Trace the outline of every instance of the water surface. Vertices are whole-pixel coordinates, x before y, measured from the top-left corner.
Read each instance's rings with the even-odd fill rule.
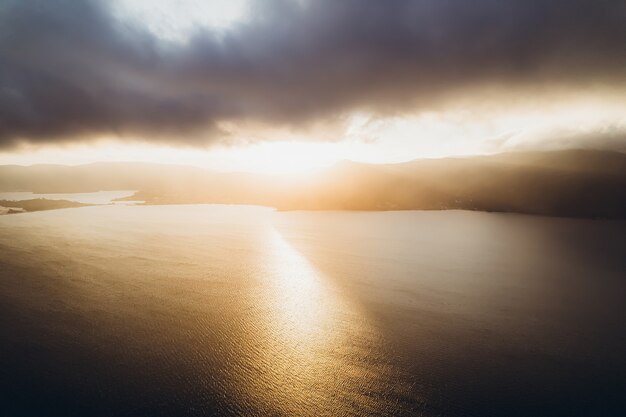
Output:
[[[616,416],[625,414],[626,352],[626,225],[622,222],[588,221],[455,211],[361,213],[339,212],[275,212],[267,208],[237,206],[101,206],[0,217],[0,415],[125,416],[282,415],[565,416]]]

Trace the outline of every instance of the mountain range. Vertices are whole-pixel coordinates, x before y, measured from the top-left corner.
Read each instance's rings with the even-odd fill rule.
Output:
[[[519,152],[485,156],[417,160],[405,163],[378,165],[344,161],[318,173],[304,176],[282,177],[244,173],[222,173],[194,167],[138,163],[100,163],[77,166],[45,165],[21,166],[10,165],[0,166],[0,191],[31,191],[37,193],[69,193],[117,190],[138,190],[130,199],[143,201],[147,204],[189,204],[204,203],[269,205],[281,210],[425,210],[460,209],[575,217],[626,218],[626,154],[618,152],[585,150],[543,152]]]

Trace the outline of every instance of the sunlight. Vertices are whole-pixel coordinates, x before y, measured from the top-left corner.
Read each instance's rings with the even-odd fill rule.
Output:
[[[358,416],[481,416],[626,415],[622,378],[626,373],[626,280],[626,56],[624,52],[626,0],[499,1],[427,0],[0,0],[0,323],[0,416]]]
[[[330,166],[342,159],[341,149],[334,143],[288,142],[265,142],[244,147],[222,148],[211,152],[214,167],[219,164],[224,164],[225,170],[241,171],[273,175],[284,175],[303,174],[317,171]]]
[[[273,322],[282,329],[276,332],[303,348],[308,345],[308,350],[332,338],[331,323],[333,313],[339,306],[339,300],[334,292],[324,285],[320,279],[320,275],[311,264],[282,237],[273,227],[268,232],[267,244],[268,254],[268,264],[271,269],[268,275],[271,279],[269,285],[273,294],[273,311],[278,315]]]
[[[144,143],[122,143],[113,139],[109,139],[89,144],[79,144],[65,147],[53,146],[25,146],[22,150],[0,151],[0,163],[22,165],[55,163],[59,164],[76,165],[104,162],[137,162],[185,165],[226,172],[244,172],[273,175],[297,175],[311,173],[325,168],[343,159],[347,154],[345,148],[333,143],[289,142],[269,142],[239,147],[216,147],[208,149],[203,148],[165,146],[157,146]]]
[[[136,20],[147,27],[155,36],[170,41],[184,41],[196,30],[200,28],[223,29],[230,27],[235,23],[244,19],[247,11],[247,0],[206,0],[202,1],[196,0],[114,0],[114,10],[118,16],[122,16]]]
[[[273,408],[280,408],[285,415],[300,415],[299,410],[310,410],[312,415],[322,415],[321,410],[338,407],[336,392],[339,387],[355,387],[364,379],[375,380],[377,375],[367,374],[359,367],[344,359],[360,353],[351,342],[354,338],[376,337],[377,332],[364,320],[362,315],[348,299],[319,271],[272,226],[268,225],[264,241],[263,274],[266,279],[258,298],[268,304],[262,305],[263,320],[253,325],[259,357],[254,363],[272,364],[259,379],[250,380],[248,386],[250,396],[266,402]],[[345,326],[350,322],[350,330]]]
[[[621,102],[608,96],[571,98],[566,106],[562,100],[546,103],[539,109],[527,105],[497,110],[488,106],[471,110],[460,107],[437,112],[419,112],[396,117],[379,117],[357,112],[347,119],[343,130],[336,135],[339,140],[315,140],[320,131],[299,134],[279,129],[259,130],[255,136],[249,130],[226,129],[232,134],[233,142],[208,141],[204,146],[181,146],[176,140],[155,144],[137,136],[120,138],[112,135],[95,139],[65,144],[23,144],[17,148],[0,149],[0,164],[59,164],[76,165],[100,162],[142,162],[193,166],[216,171],[253,173],[291,178],[317,172],[344,160],[378,164],[403,162],[423,158],[440,158],[469,155],[482,155],[535,147],[545,149],[567,148],[570,142],[581,148],[594,148],[594,143],[613,135],[618,143],[620,132],[626,131],[626,106]]]

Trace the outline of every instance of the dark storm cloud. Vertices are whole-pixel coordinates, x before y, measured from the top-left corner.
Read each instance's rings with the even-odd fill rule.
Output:
[[[295,125],[326,118],[357,107],[382,112],[414,108],[463,93],[468,88],[490,84],[518,88],[552,85],[581,88],[597,83],[613,83],[623,89],[626,76],[626,3],[622,0],[319,0],[300,2],[293,0],[269,0],[253,3],[251,20],[220,34],[205,29],[194,34],[187,44],[166,44],[142,28],[114,18],[107,5],[111,2],[58,0],[0,0],[0,145],[8,146],[18,140],[45,142],[104,134],[137,135],[156,140],[196,141],[221,135],[215,124],[221,120],[250,120]]]

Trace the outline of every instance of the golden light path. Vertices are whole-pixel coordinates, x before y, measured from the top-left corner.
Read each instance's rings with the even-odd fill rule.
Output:
[[[335,290],[329,287],[329,283],[323,281],[322,275],[273,228],[268,233],[268,264],[270,269],[268,276],[271,277],[269,284],[273,295],[274,311],[276,315],[273,320],[282,326],[282,334],[296,345],[302,348],[312,349],[314,344],[321,345],[333,342],[333,320],[340,309],[346,308],[346,304]]]
[[[331,410],[339,415],[358,415],[374,404],[369,394],[379,379],[389,371],[384,364],[363,366],[380,349],[380,335],[354,303],[350,302],[332,283],[330,279],[322,274],[301,254],[288,243],[277,230],[270,226],[266,233],[264,254],[266,268],[262,273],[268,278],[258,298],[263,301],[258,320],[253,324],[257,348],[256,377],[249,379],[248,395],[259,402],[262,408],[277,410],[286,415],[320,415]]]

